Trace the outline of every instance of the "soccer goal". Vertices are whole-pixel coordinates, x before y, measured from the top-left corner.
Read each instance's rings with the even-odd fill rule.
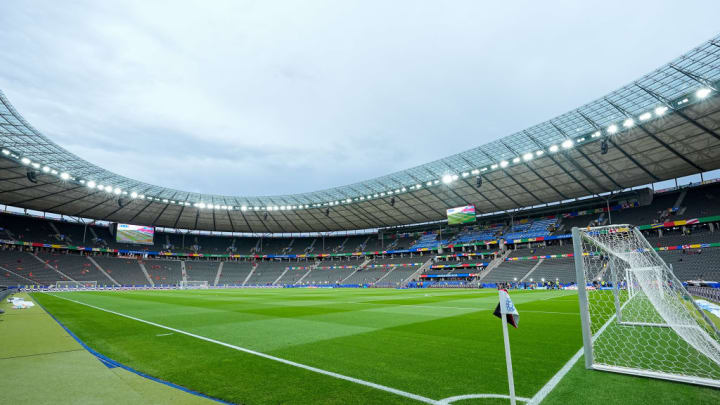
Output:
[[[210,286],[209,285],[208,281],[191,281],[187,280],[189,281],[181,281],[179,285],[181,289],[206,289]]]
[[[593,228],[573,228],[574,255],[579,296],[586,368],[658,378],[709,386],[720,387],[720,334],[716,326],[698,306],[679,280],[637,228],[629,225],[613,225]]]
[[[67,289],[74,288],[72,289],[85,288],[91,288],[89,289],[97,288],[97,281],[57,281],[54,286],[59,289]]]

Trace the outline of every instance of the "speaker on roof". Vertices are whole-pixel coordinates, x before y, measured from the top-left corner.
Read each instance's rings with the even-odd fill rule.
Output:
[[[264,213],[263,218],[265,220],[269,219],[268,218],[268,213],[266,213],[268,212]]]
[[[608,153],[608,140],[606,139],[604,139],[601,144],[601,154],[604,155]]]
[[[325,216],[328,216],[329,218],[330,209],[328,208],[326,208],[325,212]]]
[[[391,197],[390,202],[390,204],[393,208],[395,205],[395,197]]]
[[[121,208],[125,206],[126,205],[126,201],[121,198],[119,198],[117,202],[119,207]]]
[[[27,176],[28,181],[29,181],[32,183],[37,183],[37,172],[33,170],[28,170],[26,174]]]
[[[476,179],[476,186],[477,188],[481,188],[482,184],[483,181],[481,176],[477,176]]]

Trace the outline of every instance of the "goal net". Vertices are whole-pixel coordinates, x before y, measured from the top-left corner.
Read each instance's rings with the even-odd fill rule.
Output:
[[[82,288],[97,288],[97,281],[57,281],[54,286],[59,289],[66,289],[75,288],[73,289]]]
[[[716,326],[698,306],[670,268],[637,229],[629,225],[613,225],[593,228],[572,228],[586,366],[588,368],[659,378],[690,383],[720,387],[720,334]]]
[[[187,280],[189,281],[181,281],[180,284],[180,288],[183,289],[207,289],[209,285],[208,281],[191,281]]]

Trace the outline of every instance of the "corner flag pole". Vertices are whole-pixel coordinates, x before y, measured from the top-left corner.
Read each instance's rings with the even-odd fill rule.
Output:
[[[510,399],[511,405],[516,405],[516,401],[515,394],[511,355],[508,331],[507,322],[507,306],[504,298],[507,293],[503,290],[499,290],[500,307],[501,315],[502,315],[501,320],[503,332],[505,352],[509,389]]]

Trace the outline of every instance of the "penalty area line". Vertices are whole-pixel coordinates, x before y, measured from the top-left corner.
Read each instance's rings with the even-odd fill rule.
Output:
[[[174,332],[229,348],[235,350],[306,370],[369,387],[384,391],[429,404],[439,404],[436,400],[390,387],[321,369],[252,350],[195,334],[171,327],[103,308],[57,295],[49,294],[60,299],[64,300],[129,319]]]

